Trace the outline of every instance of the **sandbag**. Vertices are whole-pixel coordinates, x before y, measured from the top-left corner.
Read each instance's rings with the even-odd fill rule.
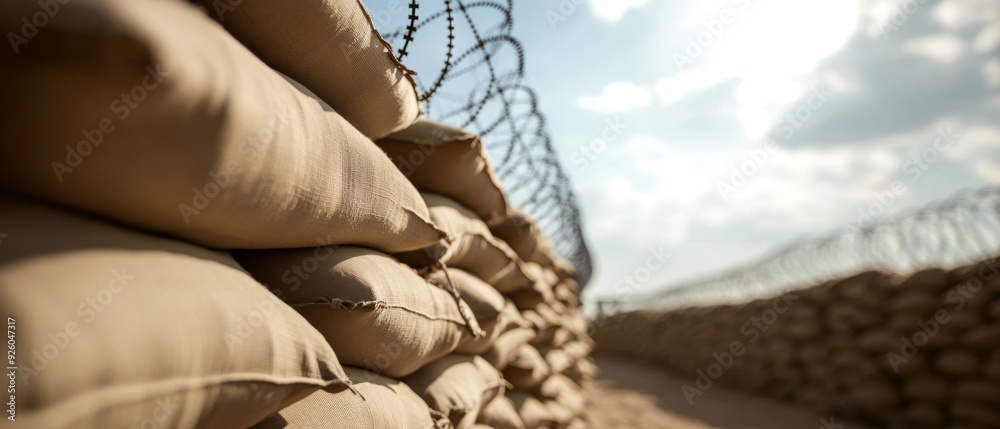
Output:
[[[418,189],[446,196],[469,208],[483,221],[490,224],[500,221],[507,215],[508,206],[504,192],[479,137],[460,129],[428,119],[420,119],[409,127],[376,142],[387,154],[405,176],[409,178]]]
[[[446,236],[430,223],[428,211],[415,189],[376,146],[328,106],[269,68],[193,5],[178,1],[133,0],[77,0],[60,6],[59,15],[15,54],[3,49],[0,88],[7,102],[0,104],[0,126],[7,134],[0,148],[0,186],[136,226],[217,248],[276,248],[339,244],[356,244],[396,252],[427,248]],[[11,0],[0,14],[0,27],[20,32],[21,18],[37,11],[37,1]]]
[[[492,347],[483,354],[483,357],[497,369],[503,370],[516,355],[521,346],[529,343],[535,336],[535,331],[530,328],[515,328],[503,334],[494,341]]]
[[[530,216],[519,209],[511,208],[507,217],[501,222],[490,226],[491,231],[494,235],[508,244],[523,261],[537,263],[543,266],[551,266],[554,262],[551,255],[555,252],[551,251],[551,243],[544,239],[544,235]]]
[[[541,304],[555,301],[554,294],[552,289],[558,280],[550,269],[545,268],[533,262],[527,262],[523,265],[525,273],[532,281],[528,287],[522,289],[509,294],[510,298],[518,308],[523,310],[534,309]]]
[[[273,68],[295,79],[314,92],[356,128],[370,138],[380,138],[409,125],[415,121],[420,113],[420,103],[413,77],[414,73],[397,60],[390,45],[380,36],[362,2],[358,0],[300,0],[276,2],[265,0],[245,0],[227,3],[214,0],[191,0],[206,8],[209,16],[219,22],[258,57]]]
[[[0,199],[0,224],[8,233],[0,247],[0,312],[15,319],[17,354],[17,419],[26,428],[100,428],[155,424],[164,427],[247,427],[322,387],[336,393],[350,383],[333,351],[314,328],[248,275],[228,254],[165,238],[129,230],[85,216],[27,202]]]
[[[260,281],[269,285],[277,295],[303,315],[329,342],[345,364],[365,368],[395,378],[409,375],[428,363],[453,351],[471,332],[453,297],[446,291],[428,283],[409,267],[378,251],[357,247],[344,246],[307,249],[286,249],[233,252],[239,262]]]
[[[407,384],[424,399],[431,408],[447,416],[456,429],[470,428],[477,420],[478,415],[484,406],[503,394],[505,386],[500,373],[481,357],[454,354],[443,357],[404,379]]]
[[[421,193],[430,210],[431,219],[445,231],[452,240],[449,247],[434,247],[441,252],[437,253],[431,249],[398,254],[400,260],[416,267],[425,267],[433,265],[439,260],[449,266],[470,272],[491,285],[502,293],[508,293],[526,288],[532,283],[532,278],[527,275],[523,264],[515,253],[504,243],[493,236],[486,224],[467,208],[447,197],[428,193]]]
[[[538,385],[547,377],[551,374],[548,364],[545,359],[537,349],[529,344],[524,344],[519,347],[515,356],[509,362],[503,370],[504,377],[515,389],[529,389]]]
[[[500,335],[517,326],[523,326],[525,323],[514,305],[509,302],[492,287],[469,273],[458,269],[449,268],[431,273],[428,277],[428,281],[441,287],[447,287],[452,283],[460,291],[462,299],[466,301],[484,333],[481,337],[466,337],[455,351],[460,353],[475,354],[481,354],[487,351]]]
[[[512,401],[505,395],[500,395],[486,405],[480,413],[477,419],[477,423],[482,424],[495,429],[525,429],[525,426]]]
[[[557,424],[550,410],[542,400],[525,391],[514,390],[507,393],[524,424],[528,428],[544,427]]]
[[[335,394],[324,391],[316,392],[254,426],[253,429],[274,429],[297,428],[330,429],[348,428],[365,429],[399,428],[406,429],[451,428],[450,423],[439,414],[430,410],[422,398],[402,382],[361,369],[347,366],[343,369],[353,382],[354,391],[343,391]]]

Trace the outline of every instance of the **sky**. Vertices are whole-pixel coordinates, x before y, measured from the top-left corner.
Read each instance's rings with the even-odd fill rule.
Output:
[[[593,278],[585,293],[585,301],[626,299],[751,261],[787,242],[817,236],[941,199],[961,189],[1000,183],[1000,3],[993,0],[877,0],[548,0],[514,2],[514,35],[525,49],[526,81],[536,89],[557,153],[572,181],[584,216],[583,228],[596,266]]]

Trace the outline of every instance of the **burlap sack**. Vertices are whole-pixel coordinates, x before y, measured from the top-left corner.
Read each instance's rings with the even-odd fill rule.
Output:
[[[565,282],[561,282],[553,289],[554,296],[558,301],[571,308],[576,308],[580,306],[580,296]]]
[[[978,369],[981,359],[976,353],[963,349],[953,348],[939,352],[934,360],[934,366],[940,371],[945,374],[953,376],[968,376],[976,373]]]
[[[414,123],[420,113],[420,106],[412,72],[397,60],[391,47],[374,27],[371,16],[359,0],[298,0],[276,3],[265,0],[243,0],[229,3],[212,0],[192,0],[206,8],[209,16],[218,21],[256,55],[273,68],[297,80],[317,94],[368,138],[380,138]]]
[[[996,324],[985,324],[983,325],[974,327],[965,332],[960,339],[961,344],[976,350],[987,351],[997,350],[1000,346],[1000,325]],[[948,326],[952,326],[950,321]]]
[[[908,405],[903,411],[901,416],[904,423],[919,427],[934,428],[938,428],[943,427],[945,421],[945,417],[941,407],[935,404],[916,402]]]
[[[875,415],[881,415],[894,409],[900,404],[899,392],[897,392],[891,384],[883,380],[873,379],[849,386],[848,385],[847,404],[856,410]]]
[[[980,427],[993,428],[1000,427],[1000,411],[993,405],[963,400],[954,402],[949,406],[949,410],[955,421],[960,424],[978,425]]]
[[[599,370],[595,362],[588,358],[580,359],[572,366],[562,373],[575,382],[581,385],[594,379],[599,375]]]
[[[974,379],[966,379],[958,381],[955,386],[955,396],[960,399],[991,404],[995,406],[1000,405],[1000,387],[995,383],[973,378]]]
[[[557,424],[549,409],[544,402],[525,391],[515,390],[507,393],[524,424],[527,428],[550,427]]]
[[[935,373],[923,373],[912,375],[903,380],[902,387],[902,393],[908,399],[922,402],[939,403],[947,403],[954,399],[952,384],[948,378]]]
[[[181,1],[129,0],[77,0],[60,6],[59,15],[15,54],[3,49],[0,88],[7,102],[0,104],[0,127],[7,133],[0,151],[0,185],[140,227],[184,238],[199,244],[222,248],[304,247],[327,244],[358,244],[394,252],[420,249],[436,243],[445,236],[430,223],[428,211],[414,188],[375,145],[323,102],[301,91],[268,67],[195,7]],[[35,1],[11,0],[0,17],[3,30],[22,28],[21,18],[39,10]]]
[[[502,370],[508,365],[511,360],[515,358],[521,346],[529,343],[535,336],[535,331],[530,328],[515,328],[503,334],[495,341],[490,349],[483,353],[483,357],[496,368]]]
[[[502,371],[505,379],[515,388],[525,390],[536,386],[551,374],[548,363],[538,349],[528,344],[523,344],[518,349],[516,354]]]
[[[418,189],[446,196],[469,208],[487,223],[492,224],[501,220],[507,215],[507,200],[479,137],[449,125],[422,118],[407,128],[376,142],[387,154],[405,176],[409,178]]]
[[[517,254],[523,260],[527,262],[535,262],[543,266],[551,266],[554,261],[551,256],[554,252],[550,249],[552,245],[543,239],[544,235],[529,215],[521,210],[512,208],[507,217],[501,222],[490,227],[491,230],[496,237],[506,242]]]
[[[554,301],[554,294],[552,289],[557,280],[554,273],[550,270],[539,265],[533,262],[527,262],[523,264],[524,272],[533,282],[527,287],[509,294],[510,298],[518,308],[523,310],[534,309],[541,304]]]
[[[477,277],[463,270],[455,268],[447,268],[447,269],[434,271],[427,276],[427,280],[431,283],[445,288],[450,282],[457,287],[463,299],[469,304],[470,308],[480,322],[493,320],[501,314],[506,304],[505,298],[494,288]]]
[[[576,417],[577,415],[556,400],[543,400],[545,407],[549,410],[549,414],[554,422],[561,427],[566,425]]]
[[[164,427],[247,427],[321,387],[336,392],[344,388],[348,380],[334,353],[317,331],[242,270],[228,254],[157,236],[148,235],[57,209],[13,200],[1,200],[0,223],[8,233],[0,247],[0,313],[13,319],[16,329],[18,422],[27,428],[100,428],[155,424]]]
[[[480,413],[477,420],[477,424],[482,424],[488,427],[496,429],[525,429],[525,426],[511,400],[505,395],[500,395],[486,405]]]
[[[484,406],[503,394],[505,385],[500,373],[481,357],[455,354],[443,357],[404,379],[407,384],[424,399],[431,409],[438,411],[447,416],[456,429],[470,428],[477,420],[478,415]]]
[[[436,253],[432,249],[403,253],[396,255],[401,261],[417,267],[425,267],[433,265],[439,260],[449,266],[462,269],[474,274],[491,285],[502,293],[508,293],[523,289],[531,285],[532,278],[527,275],[526,268],[515,253],[503,242],[493,237],[485,223],[467,208],[447,197],[423,192],[422,196],[430,208],[431,219],[449,234],[452,240],[450,247],[439,247],[441,253]]]
[[[345,364],[368,369],[396,378],[408,375],[430,362],[451,352],[470,334],[455,301],[448,292],[430,284],[410,268],[386,255],[370,249],[346,246],[308,249],[288,249],[233,252],[241,264],[259,280],[272,288],[278,296],[298,311],[324,335]]]
[[[372,429],[395,428],[408,429],[451,428],[451,424],[439,414],[430,410],[425,401],[403,382],[381,376],[366,370],[345,366],[345,371],[352,381],[356,392],[344,391],[337,393],[318,391],[284,409],[253,427],[255,429],[311,428],[318,429],[352,428],[361,429]]]
[[[553,271],[557,276],[560,281],[567,280],[577,280],[577,275],[576,270],[572,263],[558,256],[554,247],[550,243],[546,248],[550,253],[550,257],[554,260],[551,267]]]

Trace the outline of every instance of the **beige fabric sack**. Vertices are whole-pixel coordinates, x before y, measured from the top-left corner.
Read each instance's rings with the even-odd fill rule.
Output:
[[[596,364],[589,358],[585,358],[575,361],[577,362],[562,373],[575,382],[581,385],[594,379],[599,375],[599,370]]]
[[[549,408],[544,402],[526,391],[514,390],[507,393],[507,396],[511,399],[526,428],[552,427],[557,423]]]
[[[466,301],[485,335],[478,337],[468,337],[457,347],[456,352],[474,354],[481,354],[488,350],[499,336],[510,328],[512,324],[519,323],[519,314],[514,306],[510,303],[491,286],[478,278],[462,270],[451,268],[431,273],[428,277],[428,281],[445,289],[451,283],[460,291],[462,299]]]
[[[373,139],[385,136],[414,122],[420,113],[420,106],[412,72],[397,60],[391,47],[374,27],[371,17],[360,0],[289,0],[278,2],[266,0],[243,0],[229,3],[212,0],[192,0],[207,9],[209,16],[218,21],[258,57],[273,68],[293,78],[314,92],[363,134]]]
[[[365,368],[395,378],[407,376],[428,363],[453,351],[470,333],[453,297],[446,291],[430,284],[407,266],[378,251],[356,247],[331,247],[307,249],[288,249],[233,252],[241,264],[259,280],[274,290],[277,295],[298,311],[325,336],[344,364]]]
[[[478,416],[477,423],[496,429],[525,429],[525,426],[511,400],[505,395],[500,395],[485,406]]]
[[[376,142],[389,156],[403,174],[411,180],[418,189],[444,195],[453,199],[472,210],[481,220],[491,224],[502,220],[507,214],[508,206],[504,192],[479,137],[449,125],[426,119],[422,119],[403,130]]]
[[[327,429],[349,428],[356,429],[377,429],[390,428],[411,429],[450,428],[451,424],[438,413],[431,411],[423,399],[402,382],[361,369],[348,366],[344,368],[347,374],[351,379],[356,392],[348,391],[333,393],[318,391],[254,426],[254,429],[273,429],[296,428]]]
[[[516,357],[521,346],[529,343],[535,336],[535,331],[530,328],[515,328],[503,334],[494,341],[493,346],[482,355],[485,359],[496,368],[502,370],[508,365],[510,361]]]
[[[580,386],[564,375],[556,373],[544,380],[533,392],[537,397],[548,399],[557,399],[562,392],[572,390],[579,390]]]
[[[543,400],[545,407],[549,410],[549,414],[554,422],[561,427],[567,424],[574,419],[577,415],[557,401],[553,400]]]
[[[495,236],[508,244],[523,261],[537,263],[543,266],[551,266],[553,262],[551,255],[555,252],[550,249],[551,245],[547,240],[532,218],[527,213],[515,208],[511,208],[507,217],[501,222],[491,226],[491,230]]]
[[[0,127],[8,133],[0,150],[0,185],[143,228],[180,237],[206,246],[222,248],[305,247],[326,244],[358,244],[393,252],[426,248],[445,237],[430,222],[426,207],[413,187],[377,147],[328,106],[300,90],[263,63],[193,5],[178,1],[134,0],[77,0],[60,6],[59,14],[16,55],[5,49],[0,76],[0,91],[7,101],[0,106]],[[39,10],[35,0],[10,0],[0,14],[3,29],[20,29],[20,18]]]
[[[0,246],[0,313],[15,319],[17,363],[17,422],[28,428],[95,428],[144,426],[216,428],[249,426],[318,389],[343,390],[349,382],[333,351],[317,331],[247,274],[228,254],[157,236],[148,235],[50,207],[4,199],[0,203],[0,226],[9,233]]]
[[[474,425],[482,408],[504,392],[505,384],[499,372],[481,357],[454,354],[443,357],[404,379],[407,384],[424,399],[431,409],[438,411],[447,416],[456,429],[470,428]]]
[[[462,269],[474,274],[491,285],[502,293],[508,293],[523,289],[532,284],[532,279],[526,272],[526,268],[515,253],[506,244],[492,236],[488,227],[472,211],[451,199],[438,194],[420,193],[430,209],[430,215],[435,224],[448,233],[452,240],[449,248],[439,247],[444,253],[439,255],[430,249],[399,254],[399,259],[413,266],[424,267],[432,265],[439,260],[449,266]]]
[[[533,262],[527,262],[523,264],[525,272],[532,281],[528,287],[514,292],[509,295],[511,299],[519,309],[525,310],[534,309],[543,303],[552,302],[555,300],[552,288],[556,283],[555,275],[552,271]]]
[[[551,374],[548,364],[545,359],[537,349],[529,344],[523,344],[518,349],[514,357],[503,370],[504,377],[515,389],[529,389],[538,385],[547,377]]]

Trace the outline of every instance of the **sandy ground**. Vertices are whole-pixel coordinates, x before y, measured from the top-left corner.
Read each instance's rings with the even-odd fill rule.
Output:
[[[600,377],[588,389],[588,417],[592,428],[681,429],[707,428],[770,429],[861,429],[862,425],[827,416],[823,416],[770,399],[728,389],[724,386],[715,385],[696,398],[694,404],[690,406],[681,389],[682,384],[690,382],[651,366],[615,356],[599,354],[594,357],[601,371]]]

